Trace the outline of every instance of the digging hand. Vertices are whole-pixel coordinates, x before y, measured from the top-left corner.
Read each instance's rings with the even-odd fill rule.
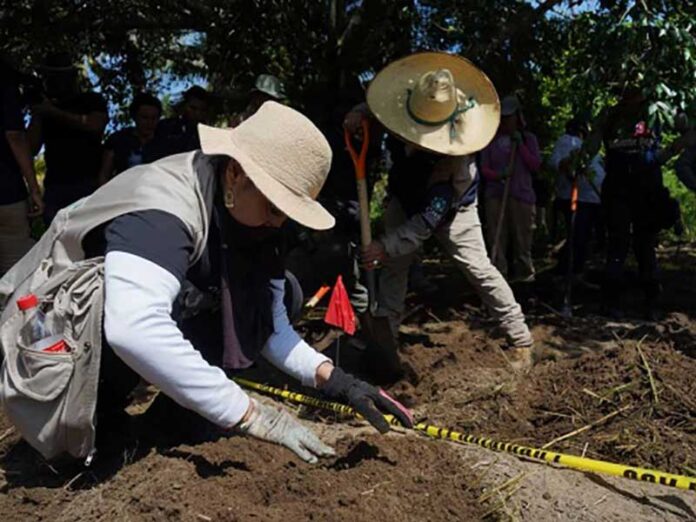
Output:
[[[413,428],[413,415],[406,407],[391,397],[383,390],[358,379],[339,368],[334,368],[328,380],[321,390],[329,397],[338,400],[344,400],[369,422],[381,433],[389,432],[389,425],[382,413],[392,414],[406,427]]]
[[[321,442],[317,436],[286,411],[269,406],[252,399],[250,404],[251,410],[248,418],[239,423],[237,429],[243,433],[260,439],[282,445],[289,449],[306,462],[311,463],[316,463],[319,457],[335,456],[335,451],[329,446]]]

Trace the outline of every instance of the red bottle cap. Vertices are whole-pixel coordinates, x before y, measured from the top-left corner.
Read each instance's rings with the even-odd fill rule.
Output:
[[[28,295],[21,297],[17,300],[17,305],[20,310],[24,311],[28,310],[37,306],[39,301],[37,296],[33,294],[28,294]]]

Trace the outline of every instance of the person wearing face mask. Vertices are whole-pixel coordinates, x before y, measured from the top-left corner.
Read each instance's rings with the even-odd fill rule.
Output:
[[[129,108],[129,112],[134,122],[134,126],[125,128],[112,134],[106,141],[104,145],[104,152],[99,177],[100,185],[105,183],[115,175],[140,164],[152,162],[156,157],[156,145],[154,141],[155,133],[162,110],[162,105],[158,98],[148,93],[141,93],[135,96]]]
[[[177,155],[126,170],[75,206],[60,211],[45,239],[0,281],[1,329],[21,328],[13,303],[39,286],[41,295],[51,295],[56,286],[61,299],[45,303],[47,315],[62,312],[67,350],[77,366],[66,375],[70,385],[55,376],[61,370],[54,367],[46,383],[55,404],[62,401],[58,384],[69,393],[60,409],[71,429],[67,449],[56,439],[46,446],[56,418],[44,419],[38,409],[29,412],[26,399],[14,408],[12,399],[38,380],[49,361],[44,360],[36,375],[15,375],[5,380],[0,372],[0,390],[7,412],[26,440],[48,457],[62,449],[78,457],[89,453],[94,446],[89,429],[97,414],[100,426],[122,413],[128,394],[142,377],[175,402],[220,427],[284,445],[309,463],[334,452],[287,412],[251,399],[224,371],[247,368],[261,356],[307,386],[318,388],[326,397],[349,403],[382,433],[390,429],[381,412],[393,413],[405,426],[412,426],[411,413],[384,392],[335,367],[329,359],[306,344],[291,326],[286,309],[281,226],[289,218],[313,229],[329,229],[335,219],[315,200],[328,174],[332,153],[324,137],[306,117],[282,105],[270,101],[235,130],[198,126],[202,150]],[[2,344],[10,373],[18,356],[12,344]],[[78,396],[70,396],[72,384],[80,383]],[[97,353],[101,356],[100,365],[87,362]],[[85,428],[81,446],[77,444],[79,428]],[[19,337],[5,331],[2,340]],[[103,313],[103,340],[99,339]],[[69,418],[76,407],[77,418]]]
[[[525,282],[534,281],[535,273],[532,257],[532,249],[536,196],[533,186],[533,177],[541,165],[541,157],[537,139],[534,134],[526,130],[519,100],[514,94],[503,98],[501,102],[501,120],[499,129],[494,139],[481,153],[481,170],[485,181],[487,240],[489,250],[498,252],[494,261],[496,266],[506,278],[508,274],[508,244],[512,247],[511,257],[515,264],[515,279]],[[505,183],[509,184],[509,195],[505,189]],[[503,198],[507,195],[508,199],[504,206]],[[513,144],[516,154],[512,158]]]

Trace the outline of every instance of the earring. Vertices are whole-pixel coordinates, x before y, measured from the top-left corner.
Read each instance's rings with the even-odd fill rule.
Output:
[[[226,208],[230,209],[234,208],[235,204],[235,200],[234,193],[231,189],[226,191],[225,190],[223,200],[224,198],[224,204]]]

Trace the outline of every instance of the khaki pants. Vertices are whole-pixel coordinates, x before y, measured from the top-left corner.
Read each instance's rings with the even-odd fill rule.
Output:
[[[30,250],[34,243],[30,236],[30,228],[29,221],[27,217],[28,209],[28,202],[23,200],[17,203],[5,205],[0,205],[0,277],[6,272],[26,254]]]
[[[511,289],[505,280],[489,260],[483,238],[477,207],[474,203],[459,210],[451,224],[436,233],[436,237],[444,249],[454,260],[489,310],[492,316],[497,320],[511,343],[516,346],[528,346],[532,344],[532,339],[520,306],[516,301]],[[380,273],[379,282],[377,315],[388,317],[393,329],[397,332],[404,305],[407,289],[409,266],[416,257],[416,253],[389,259]],[[406,217],[398,200],[392,199],[385,212],[384,218],[387,234],[405,222]]]
[[[511,244],[514,265],[515,279],[529,282],[534,280],[535,274],[531,252],[533,239],[535,218],[535,206],[522,202],[510,197],[508,200],[499,240],[497,259],[495,265],[505,278],[508,274],[508,248]],[[490,253],[492,251],[502,203],[502,199],[496,198],[486,198],[487,241]]]

